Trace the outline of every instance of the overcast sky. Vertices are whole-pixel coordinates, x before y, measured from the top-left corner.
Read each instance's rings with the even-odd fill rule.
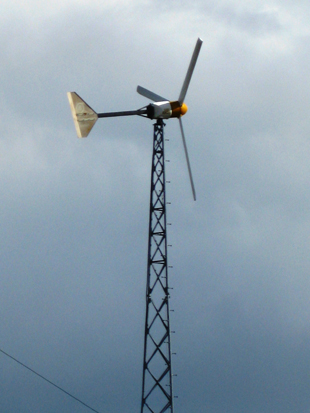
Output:
[[[310,249],[310,49],[310,2],[301,0],[264,0],[180,1],[124,0],[116,1],[64,0],[56,2],[2,0],[0,8],[1,104],[0,165],[1,280],[0,289],[0,348],[103,413],[139,412],[141,400],[150,173],[153,129],[152,121],[136,117],[99,120],[87,139],[77,139],[66,94],[76,90],[97,112],[138,109],[149,102],[135,92],[138,84],[170,99],[177,99],[198,35],[204,42],[186,99],[189,110],[183,120],[198,200],[193,202],[177,120],[166,121],[167,180],[171,181],[167,188],[170,252],[171,314],[172,340],[174,383],[175,413],[308,413],[310,406]],[[0,411],[4,412],[82,413],[88,410],[0,353],[1,379]]]

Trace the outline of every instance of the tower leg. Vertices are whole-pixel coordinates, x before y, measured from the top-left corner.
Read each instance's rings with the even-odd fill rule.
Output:
[[[156,413],[173,412],[172,374],[171,367],[171,344],[170,337],[169,304],[166,225],[166,215],[164,149],[164,123],[162,119],[158,119],[154,127],[153,153],[151,177],[148,255],[146,297],[146,308],[144,350],[142,395],[141,413]]]

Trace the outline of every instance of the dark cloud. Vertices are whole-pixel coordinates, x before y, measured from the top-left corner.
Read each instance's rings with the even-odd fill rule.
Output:
[[[309,174],[308,113],[308,5],[302,2],[281,4],[221,2],[170,3],[138,2],[96,5],[85,2],[67,2],[49,9],[30,1],[18,9],[14,3],[5,6],[1,22],[2,43],[0,47],[4,63],[0,70],[2,82],[0,155],[1,221],[0,255],[1,269],[1,324],[0,347],[100,411],[138,411],[141,401],[143,338],[152,122],[138,118],[100,120],[87,140],[77,140],[65,92],[75,90],[97,111],[137,109],[148,102],[134,91],[139,84],[172,99],[178,96],[197,35],[205,40],[186,101],[189,107],[184,123],[197,193],[197,203],[193,201],[177,122],[167,121],[166,132],[167,179],[172,182],[167,187],[169,231],[169,254],[171,293],[174,359],[176,411],[244,412],[305,412],[309,405],[309,354],[309,259],[308,178]],[[83,407],[2,355],[2,411],[87,411]]]

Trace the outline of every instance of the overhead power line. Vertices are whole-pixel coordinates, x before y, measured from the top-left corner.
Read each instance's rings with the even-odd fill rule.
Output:
[[[23,367],[27,369],[39,377],[58,389],[78,402],[83,405],[87,408],[96,413],[101,413],[82,401],[59,386],[54,383],[35,371],[31,368],[27,366],[26,365],[7,353],[1,349],[0,350],[1,354],[2,353]]]

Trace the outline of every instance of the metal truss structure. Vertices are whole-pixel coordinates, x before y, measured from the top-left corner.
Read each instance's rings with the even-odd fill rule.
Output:
[[[166,220],[165,178],[164,153],[164,123],[162,119],[158,119],[154,126],[154,133],[152,167],[151,180],[148,253],[146,299],[146,309],[145,328],[142,396],[141,413],[156,413],[173,412],[172,372],[171,367],[171,348],[169,314],[169,297],[167,253]]]

